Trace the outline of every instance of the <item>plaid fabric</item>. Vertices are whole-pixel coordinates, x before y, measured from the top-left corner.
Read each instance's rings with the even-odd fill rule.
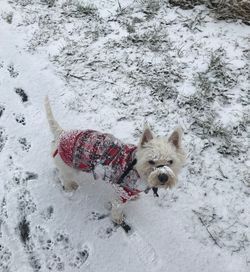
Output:
[[[102,133],[92,130],[78,131],[80,130],[72,130],[74,131],[65,132],[61,135],[58,147],[58,152],[64,162],[71,167],[87,172],[94,171],[98,165],[102,165],[104,171],[104,175],[103,179],[108,181],[114,184],[121,197],[122,201],[125,202],[139,193],[144,190],[144,183],[143,183],[135,170],[131,170],[128,175],[124,179],[122,184],[118,189],[117,183],[120,177],[134,159],[136,147],[135,145],[125,144],[110,134]],[[122,187],[122,192],[119,188]]]

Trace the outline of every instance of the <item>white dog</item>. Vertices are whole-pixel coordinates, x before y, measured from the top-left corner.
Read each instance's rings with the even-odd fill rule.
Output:
[[[110,134],[104,133],[89,129],[85,130],[72,130],[66,131],[62,129],[53,116],[48,98],[46,96],[45,105],[49,124],[54,137],[52,144],[52,154],[59,172],[61,181],[65,190],[70,191],[78,189],[78,185],[73,178],[73,171],[82,171],[94,174],[97,168],[102,168],[102,179],[111,183],[116,189],[119,195],[116,201],[112,201],[112,208],[111,213],[113,221],[119,224],[123,223],[123,206],[127,201],[136,197],[142,192],[146,192],[151,188],[172,188],[176,183],[178,174],[184,163],[186,157],[181,145],[182,130],[179,128],[173,131],[169,138],[165,137],[154,137],[149,127],[145,127],[138,146],[123,143]]]

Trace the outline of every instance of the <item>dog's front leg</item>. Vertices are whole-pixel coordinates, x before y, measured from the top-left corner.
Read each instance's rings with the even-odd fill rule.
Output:
[[[113,222],[115,222],[117,224],[122,224],[124,220],[124,216],[123,211],[125,204],[120,200],[117,199],[115,200],[110,204],[112,204],[111,211],[111,215]]]

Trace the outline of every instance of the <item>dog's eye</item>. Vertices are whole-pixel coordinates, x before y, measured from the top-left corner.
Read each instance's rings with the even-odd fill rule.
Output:
[[[152,165],[155,165],[155,162],[153,160],[149,160],[148,163]]]
[[[173,163],[173,160],[169,160],[168,163],[170,165],[174,164]]]

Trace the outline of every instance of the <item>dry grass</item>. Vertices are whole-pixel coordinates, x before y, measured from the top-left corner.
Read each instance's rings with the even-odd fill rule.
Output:
[[[209,7],[211,7],[215,12],[218,19],[240,19],[245,23],[250,24],[250,1],[248,0],[221,0],[223,1],[215,0],[210,0],[209,3]]]
[[[195,5],[204,4],[212,10],[217,18],[220,19],[226,20],[227,19],[240,19],[245,23],[249,25],[250,25],[250,1],[248,0],[170,0],[169,2],[170,4],[178,6],[184,9],[190,9],[194,7]]]
[[[183,9],[191,9],[195,6],[197,5],[204,4],[205,1],[201,0],[169,0],[169,3],[172,5],[181,7]]]

